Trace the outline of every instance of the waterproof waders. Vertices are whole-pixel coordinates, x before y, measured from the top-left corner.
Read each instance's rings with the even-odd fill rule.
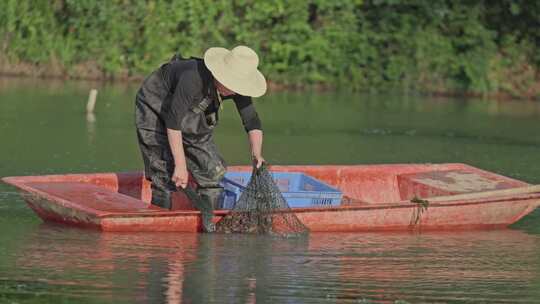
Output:
[[[214,230],[214,225],[212,224],[213,210],[218,207],[219,199],[223,190],[219,183],[227,170],[214,142],[212,132],[218,121],[217,111],[220,107],[213,104],[220,101],[207,97],[194,103],[185,114],[182,127],[183,145],[188,169],[198,186],[196,192],[191,189],[182,189],[201,213],[204,231],[210,232]],[[178,190],[171,178],[174,171],[174,160],[170,148],[165,125],[163,117],[172,96],[158,70],[147,78],[136,96],[136,116],[137,136],[144,163],[145,176],[151,183],[152,196],[151,203],[164,208],[172,208],[171,194]]]

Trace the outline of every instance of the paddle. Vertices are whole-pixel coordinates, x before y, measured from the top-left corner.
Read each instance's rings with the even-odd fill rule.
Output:
[[[215,226],[212,221],[213,217],[213,208],[211,202],[202,198],[190,185],[187,185],[185,189],[180,187],[178,189],[184,192],[189,199],[193,204],[201,213],[202,225],[205,232],[215,232]]]

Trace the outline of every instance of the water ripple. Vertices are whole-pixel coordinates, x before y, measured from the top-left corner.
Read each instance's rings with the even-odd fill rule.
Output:
[[[28,233],[0,253],[0,273],[9,273],[10,277],[2,276],[0,281],[8,298],[19,299],[29,294],[38,295],[44,299],[99,298],[106,302],[113,298],[130,302],[183,302],[220,303],[226,302],[267,303],[392,303],[396,301],[419,302],[471,302],[520,303],[534,302],[539,297],[540,259],[537,253],[540,247],[540,237],[516,230],[434,233],[313,234],[307,239],[287,240],[241,235],[207,235],[168,233],[101,233],[46,224],[41,224],[29,229]]]

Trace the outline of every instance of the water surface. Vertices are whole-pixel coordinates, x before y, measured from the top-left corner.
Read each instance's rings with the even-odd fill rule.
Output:
[[[315,234],[304,240],[277,240],[264,237],[182,234],[174,233],[101,233],[42,223],[21,200],[13,188],[2,184],[0,190],[0,302],[29,303],[163,303],[361,303],[394,301],[453,303],[465,302],[522,303],[540,302],[540,214],[539,209],[510,229],[490,231],[411,233]],[[533,183],[540,183],[540,104],[529,102],[430,98],[416,95],[369,95],[345,93],[298,92],[294,93],[271,93],[256,102],[265,132],[264,157],[272,164],[343,164],[461,162]],[[137,85],[107,85],[98,83],[8,79],[0,79],[0,176],[141,170],[142,165],[133,128],[133,99]],[[230,165],[249,163],[249,153],[245,134],[232,104],[225,104],[215,139]],[[99,88],[95,117],[84,114],[88,90]]]

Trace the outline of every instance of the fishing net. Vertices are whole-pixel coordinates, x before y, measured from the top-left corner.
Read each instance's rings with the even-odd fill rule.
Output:
[[[216,225],[216,232],[229,233],[267,234],[288,237],[304,235],[308,232],[308,228],[302,223],[291,209],[284,198],[264,163],[260,168],[254,168],[248,185],[243,190],[239,199],[229,213],[220,220]]]

